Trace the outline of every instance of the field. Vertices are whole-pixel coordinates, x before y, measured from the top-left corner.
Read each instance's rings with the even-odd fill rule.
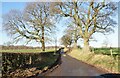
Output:
[[[119,54],[118,48],[110,48],[112,49],[108,48],[95,48],[91,50],[93,51],[97,54],[107,54],[107,55],[111,54],[111,50],[112,52],[112,54]]]
[[[118,48],[110,48],[112,49],[108,48],[95,48],[91,50],[93,51],[91,52],[94,52],[96,54],[101,54],[111,56],[115,58],[113,59],[118,59],[119,52]]]
[[[13,49],[9,50],[0,50],[0,52],[8,52],[11,53],[9,52],[14,53],[37,53],[44,52],[40,49]],[[54,48],[52,49],[46,49],[45,53],[46,52],[50,52],[56,50]]]

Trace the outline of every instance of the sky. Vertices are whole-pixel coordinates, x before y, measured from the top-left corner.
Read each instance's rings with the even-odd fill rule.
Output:
[[[106,36],[102,34],[95,34],[94,36],[97,41],[98,42],[92,41],[90,42],[90,46],[99,47],[101,47],[104,41],[107,40],[109,42],[109,46],[116,47],[118,47],[118,24],[117,27],[114,29],[115,31],[116,32]],[[1,9],[0,14],[1,12],[0,17],[2,17],[2,14],[6,14],[7,13],[12,9],[14,9],[23,10],[26,4],[25,2],[4,2],[0,3],[1,4],[3,5],[0,5],[1,8],[0,11]],[[58,23],[56,25],[58,29],[58,31],[56,33],[57,41],[57,45],[60,45],[60,39],[64,33],[63,32],[66,27],[65,24],[64,20],[65,22],[65,19],[64,19],[62,20]],[[7,32],[2,31],[2,18],[0,18],[0,45],[2,45],[7,42],[13,40],[5,33]],[[30,46],[39,46],[41,45],[34,42],[31,43],[27,45]],[[83,41],[79,40],[78,43],[78,45],[83,46]],[[49,43],[45,44],[48,46],[52,45],[52,46],[56,45],[53,43]],[[24,43],[23,41],[16,44],[17,45],[23,45]],[[116,19],[114,20],[118,21],[118,16],[117,16],[113,18]]]

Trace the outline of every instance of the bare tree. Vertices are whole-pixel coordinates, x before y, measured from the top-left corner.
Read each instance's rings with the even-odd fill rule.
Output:
[[[104,39],[102,44],[104,48],[108,48],[108,45],[110,45],[110,43],[107,37],[104,38],[106,39]]]
[[[49,40],[51,38],[48,38],[50,34],[51,34],[54,27],[54,22],[53,22],[50,14],[49,3],[28,3],[25,8],[23,12],[15,10],[12,10],[7,14],[3,16],[3,28],[9,33],[7,34],[11,34],[14,38],[17,43],[20,39],[24,39],[23,38],[27,40],[26,44],[27,43],[28,43],[33,40],[34,40],[42,44],[42,50],[45,51],[45,41]]]
[[[61,17],[66,17],[72,20],[72,22],[74,22],[80,29],[79,33],[80,33],[81,36],[84,41],[83,53],[84,52],[90,52],[89,45],[89,40],[94,33],[98,32],[102,33],[111,32],[113,31],[113,27],[115,27],[116,23],[113,19],[113,17],[111,16],[115,15],[115,12],[117,8],[116,5],[116,3],[112,2],[104,2],[106,1],[100,2],[94,2],[94,0],[90,2],[78,2],[80,1],[74,2],[61,2],[57,3],[57,2],[52,4],[51,6],[52,6],[56,7],[51,9],[54,10],[51,12],[54,12]]]
[[[108,46],[108,41],[104,40],[102,44],[103,44],[103,47],[107,48]]]
[[[74,45],[74,46],[72,47],[77,48],[77,42],[80,37],[79,31],[79,27],[77,26],[73,23],[71,24],[69,24],[66,29],[65,32],[67,34],[71,35]]]
[[[70,35],[66,34],[64,35],[63,35],[61,39],[61,43],[66,47],[70,46],[72,43],[72,37]]]

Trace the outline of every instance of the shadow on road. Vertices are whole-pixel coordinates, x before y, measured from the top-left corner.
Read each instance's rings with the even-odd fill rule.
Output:
[[[100,77],[107,78],[120,78],[120,74],[111,73],[107,73],[105,74],[101,74]]]
[[[45,78],[120,78],[120,74],[108,73],[104,74],[102,74],[98,76],[45,76]],[[42,75],[41,78],[44,78]]]

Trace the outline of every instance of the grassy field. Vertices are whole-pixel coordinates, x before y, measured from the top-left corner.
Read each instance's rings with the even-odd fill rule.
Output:
[[[114,59],[112,56],[100,54],[92,53],[84,53],[79,49],[74,49],[76,50],[72,50],[72,52],[68,54],[71,56],[77,59],[87,63],[95,66],[99,68],[102,68],[109,71],[109,72],[113,72],[118,73],[118,59]]]
[[[5,52],[18,53],[37,53],[44,52],[40,49],[12,49],[14,50],[10,49],[12,50],[0,50],[0,52]],[[53,49],[46,49],[45,53],[46,52],[48,52],[55,51],[54,47]]]
[[[111,50],[113,54],[119,54],[118,48],[110,48],[112,49],[108,48],[95,48],[93,49],[92,47],[92,51],[94,51],[94,53],[99,54],[109,54],[107,55],[111,54]]]

